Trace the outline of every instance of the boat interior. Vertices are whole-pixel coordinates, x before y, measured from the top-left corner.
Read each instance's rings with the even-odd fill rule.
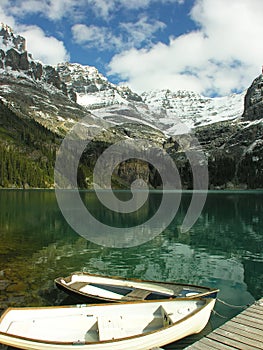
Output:
[[[200,293],[200,287],[198,291],[196,288],[188,289],[179,284],[167,284],[163,283],[161,286],[153,283],[155,282],[149,283],[131,282],[123,280],[114,280],[102,277],[96,277],[85,275],[74,275],[74,274],[66,278],[60,280],[61,283],[72,289],[82,293],[96,296],[125,301],[134,300],[148,300],[165,299],[170,296],[182,296],[180,297],[188,296],[190,292],[192,295]],[[206,292],[205,288],[203,288],[202,292]]]
[[[171,303],[151,302],[135,307],[134,303],[109,305],[107,308],[98,306],[82,307],[80,313],[78,308],[60,308],[26,309],[10,309],[0,324],[0,331],[10,334],[21,336],[32,339],[36,339],[48,341],[72,342],[78,344],[89,342],[96,342],[122,338],[146,333],[158,330],[175,322],[181,319],[192,312],[197,308],[203,305],[205,301],[196,300],[196,301],[191,300],[179,303]],[[115,305],[119,306],[117,309]]]

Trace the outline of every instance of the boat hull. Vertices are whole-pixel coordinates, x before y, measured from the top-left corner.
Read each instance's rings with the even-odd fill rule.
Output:
[[[66,341],[62,341],[63,332],[61,338],[56,340],[59,334],[59,323],[56,332],[52,329],[52,323],[54,320],[50,315],[50,321],[44,320],[49,326],[48,333],[51,338],[54,333],[54,340],[37,339],[36,337],[26,337],[21,334],[21,324],[20,330],[13,334],[9,334],[8,331],[3,332],[4,327],[10,328],[12,323],[4,324],[4,320],[12,310],[7,310],[6,315],[1,316],[0,325],[0,343],[22,349],[41,350],[54,349],[65,350],[79,347],[84,350],[105,350],[109,349],[114,350],[147,350],[156,347],[160,347],[195,333],[199,333],[206,326],[215,303],[216,299],[206,299],[208,300],[196,301],[203,304],[201,306],[185,316],[173,320],[171,315],[170,322],[159,329],[132,336],[128,334],[123,337],[119,334],[116,339],[109,339],[109,336],[99,333],[102,338],[100,341],[89,342],[80,340],[76,336],[75,341],[70,341],[70,337],[66,332],[65,328],[70,327],[67,323],[61,325]],[[48,314],[57,312],[57,319],[65,312],[64,320],[70,312],[71,317],[78,312],[78,307],[50,307],[48,308],[36,308],[36,313],[34,316],[36,324],[31,332],[38,335],[43,329],[43,325],[39,319],[41,312]],[[130,318],[133,317],[133,324],[139,314],[129,315],[133,309],[133,304],[139,303],[127,303],[131,309],[123,308],[122,312],[126,312],[128,323],[125,323],[126,328],[132,323]],[[108,310],[112,316],[112,310],[106,306],[112,307],[112,304],[94,305],[103,309],[101,313],[107,315]],[[89,306],[87,307],[79,307],[82,313],[90,312],[96,310]],[[168,304],[174,301],[163,301],[158,304],[171,311]],[[151,306],[148,302],[140,302],[139,309],[143,309],[148,306],[142,305],[146,303]],[[110,336],[114,336],[114,328],[110,328]],[[25,314],[24,318],[28,319],[26,312],[27,308],[25,308]],[[23,326],[23,318],[20,314],[20,320]],[[121,332],[122,328],[118,326],[117,331]],[[82,328],[85,322],[80,322]],[[113,313],[115,316],[118,309],[113,309],[117,311]],[[195,303],[189,300],[187,306],[189,303]],[[135,307],[136,313],[139,308]],[[75,328],[79,331],[76,323]],[[180,312],[186,307],[184,305]],[[124,304],[114,304],[115,306]],[[70,323],[72,328],[74,323]],[[19,310],[23,313],[23,310]]]
[[[76,272],[65,278],[61,277],[55,279],[55,285],[72,297],[80,302],[117,302],[143,300],[150,300],[167,299],[181,297],[190,297],[188,298],[203,297],[216,298],[219,290],[207,287],[188,284],[184,284],[168,282],[151,281],[136,279],[129,279],[112,276],[112,277],[103,276],[81,272]]]

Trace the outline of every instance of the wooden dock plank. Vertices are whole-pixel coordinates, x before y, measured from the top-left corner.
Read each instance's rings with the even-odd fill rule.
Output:
[[[206,350],[210,349],[221,350],[229,350],[233,349],[246,350],[263,350],[263,298],[262,298],[233,318],[201,339],[186,348],[188,350]]]
[[[253,327],[263,330],[263,319],[262,321],[258,319],[256,319],[252,316],[244,315],[243,314],[237,319],[240,320],[242,322],[244,320],[251,322],[253,325]]]
[[[231,326],[232,326],[241,330],[245,332],[250,333],[252,337],[255,335],[259,335],[261,338],[261,340],[263,336],[262,334],[262,330],[250,327],[247,325],[246,324],[233,321],[232,320]],[[223,326],[222,327],[223,329]]]
[[[251,306],[249,309],[249,311],[254,312],[254,313],[259,315],[263,315],[263,307],[262,310],[255,308],[257,307]]]
[[[260,311],[262,311],[263,309],[263,303],[260,299],[259,301],[251,305],[249,308],[255,308]]]
[[[210,349],[217,350],[236,350],[236,348],[234,348],[231,346],[226,345],[205,337],[205,338],[202,339],[195,343],[191,346],[191,350],[212,350]]]
[[[232,322],[231,324],[228,324],[220,328],[222,330],[227,332],[234,333],[241,336],[246,337],[249,341],[249,339],[256,340],[261,342],[262,340],[262,334],[259,335],[255,333],[249,332],[245,330],[234,326]]]
[[[250,338],[239,333],[234,332],[229,330],[225,330],[221,328],[216,330],[215,329],[215,334],[217,334],[223,336],[232,340],[237,341],[243,344],[253,348],[256,349],[262,349],[263,344],[262,343],[261,341],[258,341],[254,339]]]
[[[257,319],[258,319],[262,320],[263,318],[263,314],[261,314],[257,312],[256,312],[253,310],[246,310],[244,313],[244,314],[249,316],[254,317]]]
[[[250,307],[246,309],[242,312],[247,313],[255,313],[257,315],[262,315],[263,312],[258,308],[254,308]]]
[[[226,336],[227,332],[222,334],[218,334],[218,333],[213,332],[206,337],[209,339],[211,339],[224,344],[231,346],[240,350],[258,350],[258,348],[256,348],[253,346],[246,344],[243,343],[238,340],[227,337]],[[262,346],[261,349],[262,350]]]

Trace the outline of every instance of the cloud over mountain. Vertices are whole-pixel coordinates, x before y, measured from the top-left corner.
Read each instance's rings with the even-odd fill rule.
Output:
[[[114,56],[109,65],[111,74],[117,74],[124,80],[128,81],[133,89],[137,91],[147,90],[152,86],[158,83],[161,88],[168,87],[175,90],[181,88],[188,88],[208,95],[212,93],[223,95],[239,90],[243,90],[248,83],[249,76],[258,74],[263,58],[263,47],[259,44],[263,35],[263,31],[261,15],[263,11],[263,3],[259,0],[248,1],[244,0],[234,0],[230,2],[226,0],[218,2],[211,0],[197,0],[190,13],[191,18],[196,24],[198,29],[176,37],[171,36],[168,44],[159,42],[148,49],[143,48],[126,50]]]
[[[223,0],[219,1],[209,0],[194,0],[190,2],[182,0],[65,0],[8,0],[2,0],[0,6],[0,21],[11,25],[15,31],[26,37],[30,43],[29,49],[35,57],[46,63],[53,64],[66,60],[96,66],[100,64],[100,70],[115,83],[125,83],[138,92],[150,89],[157,84],[161,88],[174,90],[181,89],[193,90],[208,96],[220,96],[244,90],[258,73],[263,62],[263,48],[261,44],[263,29],[261,15],[263,11],[263,0]]]

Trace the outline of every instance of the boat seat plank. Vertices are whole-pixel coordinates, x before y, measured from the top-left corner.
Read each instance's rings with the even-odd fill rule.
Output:
[[[187,316],[191,311],[194,311],[194,309],[190,310],[189,306],[185,306],[174,311],[176,312],[169,312],[162,307],[162,311],[163,319],[165,320],[165,324],[163,325],[169,325],[176,322],[182,318],[183,316]]]
[[[98,318],[98,329],[100,342],[101,341],[116,339],[122,338],[126,336],[127,336],[126,332],[123,326],[123,323],[122,316],[118,315],[114,317],[110,316],[109,317],[100,315]]]
[[[82,288],[87,286],[89,284],[86,282],[73,282],[69,285],[70,287],[71,288],[72,288],[76,290],[80,290]]]
[[[125,301],[132,299],[132,300],[137,299],[141,300],[145,299],[148,295],[152,293],[152,291],[141,289],[135,288],[137,289],[132,290],[132,291],[122,298],[122,300],[127,300]]]

